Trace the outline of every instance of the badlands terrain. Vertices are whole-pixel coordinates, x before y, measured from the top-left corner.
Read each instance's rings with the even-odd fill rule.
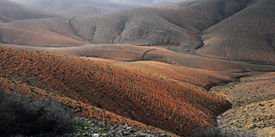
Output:
[[[108,6],[103,7],[93,1],[85,0],[97,8],[98,13],[86,10],[87,16],[75,17],[77,6],[81,1],[76,2],[62,10],[62,15],[59,9],[59,4],[49,1],[51,8],[41,7],[33,9],[5,0],[0,0],[1,4],[11,5],[15,9],[1,7],[0,12],[0,44],[0,89],[8,93],[14,93],[26,95],[37,99],[50,98],[59,102],[66,108],[75,112],[80,116],[105,121],[109,124],[127,125],[138,129],[153,131],[171,136],[194,136],[195,132],[218,126],[222,130],[235,130],[258,133],[258,135],[275,136],[275,83],[275,21],[274,0],[190,0],[162,5],[149,1],[153,7],[137,7],[118,10]],[[130,3],[146,3],[146,1],[128,1],[122,4],[116,0],[117,7],[122,7]],[[44,11],[35,12],[39,9]]]

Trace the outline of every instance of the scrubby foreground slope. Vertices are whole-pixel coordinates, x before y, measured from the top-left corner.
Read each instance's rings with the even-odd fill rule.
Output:
[[[56,15],[49,13],[25,7],[25,6],[11,2],[7,0],[0,0],[0,21],[4,22],[8,22],[17,20],[30,19],[45,18],[52,17],[56,17],[59,15]]]
[[[226,108],[230,107],[229,103],[209,94],[201,88],[187,83],[173,83],[166,80],[157,79],[153,77],[130,70],[126,70],[110,65],[104,64],[63,56],[32,51],[9,48],[1,48],[0,55],[1,66],[0,67],[2,77],[7,77],[12,79],[13,81],[35,87],[46,91],[52,94],[57,94],[66,98],[78,100],[88,105],[92,105],[131,119],[156,127],[174,132],[181,135],[186,135],[191,134],[193,130],[202,126],[206,127],[215,123],[215,116]],[[86,109],[86,116],[93,116]],[[134,125],[127,119],[129,125]],[[108,121],[108,117],[104,118],[100,118]],[[66,101],[68,104],[70,101]]]
[[[240,79],[240,82],[234,82],[229,84],[225,86],[218,86],[211,89],[211,92],[216,93],[222,96],[233,104],[233,108],[221,115],[221,120],[226,127],[241,129],[246,129],[257,132],[261,134],[264,134],[271,137],[275,136],[275,115],[274,117],[275,111],[275,94],[274,90],[275,80],[275,73],[273,72],[264,73],[260,72],[254,72],[250,73],[246,73],[251,76],[245,77]]]

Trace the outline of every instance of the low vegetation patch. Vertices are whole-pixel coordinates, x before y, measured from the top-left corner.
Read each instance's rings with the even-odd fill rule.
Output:
[[[15,96],[17,95],[8,95],[1,91],[0,92],[0,133],[2,136],[21,135],[35,135],[39,134],[50,135],[58,135],[69,132],[74,130],[73,126],[76,122],[71,118],[73,117],[72,113],[63,109],[59,103],[49,99],[34,100],[34,99],[21,95]]]

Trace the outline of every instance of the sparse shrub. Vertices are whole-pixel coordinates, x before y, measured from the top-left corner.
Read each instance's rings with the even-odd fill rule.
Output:
[[[51,135],[49,136],[56,135],[66,133],[73,131],[73,126],[75,122],[72,117],[73,117],[72,113],[63,109],[61,105],[57,102],[47,99],[41,99],[40,101],[34,100],[25,96],[21,95],[16,96],[12,94],[12,96],[4,94],[4,92],[0,90],[0,136],[26,135],[30,135],[45,134],[46,136]]]

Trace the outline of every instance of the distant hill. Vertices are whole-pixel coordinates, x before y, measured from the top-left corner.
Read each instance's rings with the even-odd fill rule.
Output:
[[[41,19],[25,20],[15,21],[7,23],[4,23],[0,24],[0,43],[6,43],[23,45],[36,46],[60,46],[81,45],[85,45],[86,43],[82,41],[82,39],[74,35],[73,31],[70,27],[68,23],[69,19],[71,18],[60,17],[58,18],[51,18]]]
[[[181,2],[164,6],[152,8],[134,8],[126,9],[111,13],[92,17],[83,17],[75,18],[70,22],[78,36],[93,43],[122,43],[126,44],[128,43],[138,45],[176,45],[179,47],[189,47],[193,49],[199,48],[203,45],[203,41],[199,35],[202,31],[216,24],[222,20],[245,7],[245,5],[235,0],[234,4],[225,0],[195,0],[191,1]]]
[[[162,46],[180,52],[196,53],[200,55],[236,60],[242,60],[247,61],[275,63],[274,28],[275,25],[273,20],[275,16],[274,1],[270,0],[253,0],[255,1],[245,0],[240,1],[238,0],[192,0],[162,6],[153,8],[135,8],[127,9],[103,15],[92,17],[80,17],[74,19],[70,22],[77,36],[92,43],[116,43],[142,45],[149,45]]]
[[[72,16],[70,17],[77,16],[87,16],[96,15],[100,14],[114,11],[120,9],[128,7],[132,7],[133,5],[132,6],[124,4],[118,4],[112,3],[108,1],[103,1],[83,0],[36,0],[38,1],[34,1],[27,4],[28,7],[53,13],[58,14],[65,16]]]
[[[16,3],[5,0],[0,0],[0,21],[4,22],[8,22],[17,20],[30,19],[44,18],[53,17],[57,17],[58,15],[53,14],[37,10],[32,9]]]
[[[203,30],[202,37],[204,42],[204,46],[197,51],[198,54],[208,56],[226,58],[224,59],[241,60],[260,62],[270,62],[275,63],[275,20],[274,22],[275,14],[275,0],[258,0],[250,3],[246,8],[224,20],[204,31]]]
[[[258,62],[275,63],[275,48],[274,44],[275,34],[275,24],[273,20],[275,16],[275,9],[274,11],[275,2],[271,0],[190,0],[182,2],[173,3],[156,7],[147,7],[129,8],[113,12],[95,16],[76,17],[61,21],[66,30],[55,27],[59,22],[57,18],[54,22],[49,21],[49,27],[34,30],[33,27],[27,26],[34,23],[37,29],[43,21],[39,21],[19,22],[4,27],[0,27],[0,40],[5,43],[25,45],[75,45],[70,38],[73,37],[81,43],[86,42],[97,44],[130,44],[142,46],[160,46],[178,52],[188,53],[225,59]],[[61,32],[62,35],[71,36],[64,39],[59,39],[50,35],[49,34],[42,44],[29,37],[35,34],[38,39],[42,29],[46,29],[46,31],[53,31]],[[21,34],[16,32],[23,29],[27,32],[29,28],[34,32],[30,36],[22,35],[20,40],[15,36]],[[47,10],[61,9],[58,7],[53,7]],[[17,31],[9,31],[9,29],[15,30],[16,27]],[[81,0],[82,3],[89,0]],[[57,28],[54,30],[50,27]]]
[[[185,1],[183,0],[110,0],[111,2],[125,4],[125,3],[128,4],[134,4],[142,6],[155,6],[165,4],[177,2],[181,1]]]

